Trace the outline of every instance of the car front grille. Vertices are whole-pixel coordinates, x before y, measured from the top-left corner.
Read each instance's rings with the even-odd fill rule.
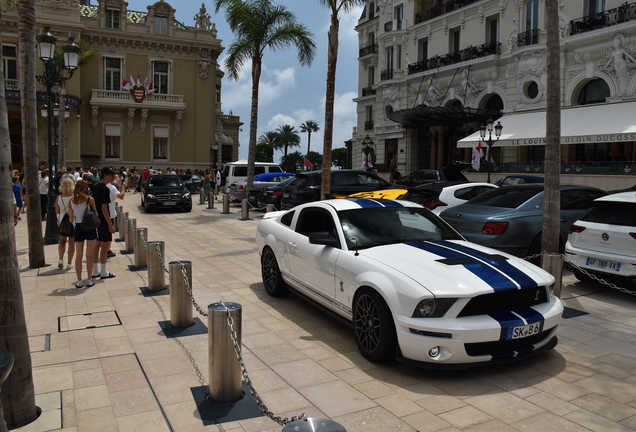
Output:
[[[542,285],[537,287],[525,288],[516,290],[502,291],[476,296],[469,301],[459,314],[458,317],[482,315],[487,315],[496,313],[512,311],[537,305],[548,301],[546,289]]]
[[[522,351],[531,347],[536,344],[541,342],[546,339],[552,330],[550,329],[525,338],[501,341],[474,343],[469,343],[465,344],[465,348],[467,355],[471,356],[494,355],[504,354]]]
[[[163,202],[177,202],[181,199],[182,195],[183,194],[161,194],[163,195],[158,195],[156,196],[158,201]]]

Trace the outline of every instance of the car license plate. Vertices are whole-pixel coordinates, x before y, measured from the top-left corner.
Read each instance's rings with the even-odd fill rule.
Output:
[[[283,196],[285,198],[289,198],[289,194],[288,193],[284,193]]]
[[[620,273],[621,263],[593,258],[588,257],[586,260],[586,265],[595,267],[607,270],[612,270]]]
[[[163,202],[163,205],[168,206],[173,206],[177,204],[176,202]]]
[[[523,338],[539,333],[542,325],[542,321],[522,326],[510,327],[509,326],[507,338],[508,340],[515,339]]]

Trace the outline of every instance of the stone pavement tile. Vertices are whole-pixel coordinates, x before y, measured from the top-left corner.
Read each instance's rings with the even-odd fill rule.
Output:
[[[242,344],[250,349],[267,346],[284,344],[286,341],[280,337],[276,334],[271,332],[264,332],[260,333],[250,333],[242,335]]]
[[[431,397],[431,396],[444,394],[444,392],[438,388],[426,382],[422,382],[409,386],[395,389],[396,392],[404,396],[408,399],[414,401],[418,401],[422,399]]]
[[[118,426],[113,412],[112,407],[104,407],[90,410],[78,411],[77,414],[77,426],[79,431],[86,432],[119,432]]]
[[[357,390],[340,380],[300,389],[298,391],[315,406],[331,418],[363,410],[377,406],[377,404]]]
[[[145,361],[160,358],[171,357],[183,355],[183,351],[181,349],[174,341],[166,339],[165,341],[138,345],[135,346],[135,351],[140,361]]]
[[[540,391],[529,384],[502,374],[491,371],[491,373],[482,376],[481,379],[488,383],[513,394],[519,397],[524,398],[540,392]]]
[[[312,342],[313,346],[309,348],[298,348],[298,344],[294,344],[293,341],[289,341],[293,346],[301,350],[301,352],[309,358],[317,361],[336,358],[339,354],[334,350],[320,345],[324,345],[321,343]]]
[[[571,401],[572,404],[603,417],[614,422],[619,422],[636,414],[636,409],[617,402],[598,394],[590,394],[583,397]]]
[[[276,364],[285,363],[290,361],[301,360],[307,358],[307,356],[289,344],[286,343],[277,345],[260,347],[251,349],[252,353],[258,357],[262,361],[271,366]]]
[[[187,401],[193,399],[193,397],[190,388],[200,386],[194,372],[189,372],[163,377],[150,379],[150,383],[161,405],[162,404],[170,404]]]
[[[627,403],[636,399],[636,386],[631,383],[615,379],[609,376],[602,374],[598,374],[591,377],[585,378],[574,383],[579,387],[587,389],[590,392],[594,392],[605,396],[616,401],[623,403]]]
[[[81,329],[83,330],[72,331],[68,332],[69,337],[69,341],[71,349],[77,348],[81,348],[89,346],[96,346],[96,342],[93,331],[90,329]]]
[[[568,320],[564,320],[558,328],[558,334],[559,338],[564,337],[578,342],[585,343],[603,337],[603,331],[596,327],[582,324],[575,321],[574,323],[569,323]]]
[[[371,362],[363,357],[359,351],[352,352],[344,353],[341,355],[344,357],[359,369],[359,370],[364,371],[377,368],[377,364]]]
[[[104,357],[134,352],[132,345],[130,341],[127,336],[121,337],[116,337],[104,339],[97,339],[97,348],[100,356]]]
[[[93,359],[99,357],[98,349],[96,345],[90,345],[76,348],[71,348],[70,353],[72,362],[83,360]]]
[[[594,340],[586,343],[590,346],[598,348],[605,351],[607,353],[613,353],[636,359],[636,350],[634,350],[634,344],[626,342],[609,337],[605,336],[605,337]]]
[[[636,367],[636,359],[630,358],[618,354],[612,353],[605,356],[598,359],[598,360],[618,368],[624,369],[629,371],[633,371]]]
[[[166,341],[166,337],[165,335],[158,325],[154,326],[156,327],[151,327],[129,330],[126,332],[128,337],[133,345],[139,345],[149,343]]]
[[[354,389],[355,388],[371,399],[374,399],[396,394],[396,392],[387,386],[375,380],[371,381],[355,385],[354,384]]]
[[[138,368],[135,370],[131,370],[106,374],[105,375],[106,385],[111,393],[127,390],[146,387],[148,384],[141,370]]]
[[[96,386],[105,385],[105,379],[103,371],[101,367],[94,369],[89,369],[77,371],[73,371],[73,387],[77,389]]]
[[[57,332],[50,335],[50,343],[51,349],[59,349],[70,348],[70,338],[69,333],[57,333]]]
[[[494,392],[464,399],[464,402],[497,419],[508,424],[511,424],[544,412],[543,409],[523,399],[508,393]]]
[[[274,371],[294,388],[306,387],[321,383],[337,380],[339,378],[313,360],[308,358],[306,359],[273,365],[271,367]]]
[[[55,364],[64,363],[70,362],[71,356],[70,349],[66,348],[48,351],[32,352],[31,355],[32,366],[35,367]]]
[[[115,392],[110,394],[111,399],[114,412],[117,417],[121,417],[134,414],[156,410],[159,408],[158,404],[150,388],[145,388],[133,389],[120,392]]]
[[[139,368],[139,364],[133,355],[117,355],[119,356],[105,357],[101,358],[101,365],[103,369],[105,374],[110,374],[120,372],[136,370]]]
[[[520,431],[525,432],[561,431],[574,432],[589,432],[590,429],[580,426],[574,422],[563,417],[550,412],[546,412],[530,418],[529,418],[513,424],[511,426]]]
[[[295,389],[291,387],[265,392],[259,392],[266,406],[273,412],[279,412],[288,411],[295,412],[300,411],[311,406],[311,403],[306,399]]]
[[[349,369],[335,372],[335,375],[339,377],[343,381],[348,384],[353,385],[359,384],[365,382],[371,381],[374,379],[370,375],[356,368],[352,369]]]
[[[109,394],[109,388],[105,385],[98,386],[84,388],[75,389],[75,401],[76,409],[79,413],[84,410],[89,410],[97,408],[106,407],[111,405],[111,400]]]
[[[590,393],[592,391],[578,386],[578,383],[572,384],[566,382],[558,378],[554,378],[544,373],[543,375],[537,376],[525,381],[542,391],[555,396],[563,400],[569,401],[583,396]]]
[[[334,372],[351,369],[355,366],[348,361],[342,357],[334,357],[330,358],[326,358],[317,362],[326,369],[332,372]]]
[[[417,430],[412,426],[398,418],[392,413],[381,407],[375,407],[373,408],[335,417],[334,416],[333,420],[343,426],[348,432],[388,431],[401,432],[414,432]],[[419,429],[423,432],[425,430]]]
[[[618,423],[624,426],[630,430],[636,430],[636,416],[633,416]]]
[[[62,407],[62,423],[66,429],[66,427],[72,427],[77,426],[77,414],[74,403],[64,403]]]
[[[597,359],[593,359],[589,357],[579,354],[575,352],[568,351],[560,345],[557,346],[552,352],[554,356],[558,356],[563,357],[566,361],[570,363],[574,363],[586,367],[590,367],[598,363],[601,358]]]
[[[564,358],[559,358],[552,356],[542,356],[541,361],[534,364],[533,367],[542,372],[570,383],[574,382],[586,377],[597,374],[597,372],[576,364],[567,363]]]
[[[477,377],[474,377],[460,372],[453,375],[447,374],[428,378],[427,381],[428,382],[446,393],[461,399],[490,392],[497,390],[498,388]]]
[[[590,369],[612,377],[618,379],[622,379],[631,376],[633,371],[617,367],[601,361],[595,365],[589,366]]]
[[[193,397],[191,400],[173,404],[161,404],[168,420],[175,431],[194,431],[203,432],[211,430],[209,426],[204,426],[200,417]],[[225,424],[223,424],[224,430],[225,428]]]
[[[165,357],[148,360],[141,362],[144,371],[149,378],[158,378],[164,376],[174,375],[175,374],[186,373],[192,370],[191,364],[185,360],[183,356],[174,356],[172,357]]]
[[[90,360],[78,361],[74,361],[72,364],[72,368],[73,372],[91,369],[95,369],[103,367],[102,366],[100,359],[92,359]]]
[[[578,407],[557,397],[547,393],[541,392],[536,394],[529,397],[525,398],[525,400],[554,413],[561,416],[577,410]]]
[[[563,346],[567,350],[586,356],[592,359],[597,359],[607,354],[609,352],[600,348],[594,347],[586,343],[582,343],[568,339],[564,337],[559,337],[559,344]]]
[[[43,411],[37,419],[31,423],[18,429],[21,432],[37,432],[48,431],[57,429],[59,430],[62,426],[62,416],[61,409],[60,408],[56,409]]]
[[[397,367],[379,367],[372,369],[366,371],[370,376],[394,389],[412,386],[420,383],[425,380],[423,373],[421,370],[402,365]],[[397,366],[398,364],[394,363]]]
[[[250,375],[250,378],[253,382],[256,389],[260,392],[266,392],[286,388],[291,385],[287,382],[280,376],[271,369],[260,369],[262,370],[249,371]]]
[[[615,431],[623,431],[626,429],[619,424],[600,416],[585,410],[581,409],[565,415],[564,418],[567,419],[596,432]]]
[[[464,432],[518,432],[518,429],[517,429],[498,420],[495,419],[482,423],[463,429]]]
[[[134,316],[120,317],[122,324],[126,330],[130,330],[144,328],[154,328],[158,327],[158,322],[162,320],[153,313],[146,313],[148,314]]]
[[[96,344],[100,339],[109,339],[119,337],[127,337],[126,330],[123,326],[119,325],[112,325],[107,327],[95,328],[93,330],[94,336],[96,340]],[[110,319],[110,317],[107,318]]]
[[[160,410],[156,410],[154,411],[146,412],[123,417],[117,417],[117,424],[119,428],[119,432],[167,432],[170,430]]]
[[[492,417],[485,413],[471,406],[467,406],[442,413],[437,416],[460,429],[463,429],[477,424],[486,422],[492,419]]]
[[[53,392],[73,388],[72,367],[69,363],[52,366],[34,367],[32,371],[35,391],[36,394]]]
[[[394,394],[386,396],[380,397],[373,401],[382,406],[390,412],[398,417],[402,417],[419,412],[423,411],[422,407],[399,394]]]
[[[427,410],[434,414],[438,414],[449,411],[466,406],[467,404],[463,401],[459,399],[449,395],[440,394],[423,399],[417,401],[418,404]]]

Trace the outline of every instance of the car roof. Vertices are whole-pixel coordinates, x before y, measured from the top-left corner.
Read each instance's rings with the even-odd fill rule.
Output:
[[[281,172],[275,172],[271,173],[264,173],[258,174],[254,176],[254,181],[270,181],[272,178],[280,176],[294,176],[294,174],[293,173]]]
[[[459,181],[439,181],[437,182],[430,183],[419,185],[414,187],[408,188],[408,192],[414,192],[426,190],[427,191],[441,191],[445,188],[453,186],[462,185],[491,185],[488,183],[479,182]]]
[[[618,193],[604,196],[599,198],[593,201],[602,201],[617,202],[632,203],[636,203],[636,192],[622,192]]]
[[[307,203],[295,208],[302,208],[310,206],[315,206],[320,204],[332,206],[337,211],[350,210],[366,208],[391,207],[411,207],[422,208],[422,206],[414,202],[397,200],[383,199],[353,198],[346,198],[342,199],[337,199],[325,200],[317,202]]]

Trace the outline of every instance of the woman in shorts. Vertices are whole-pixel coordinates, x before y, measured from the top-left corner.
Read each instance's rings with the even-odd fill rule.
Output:
[[[81,227],[81,224],[87,204],[91,206],[93,212],[97,213],[94,199],[89,195],[88,182],[84,180],[79,180],[76,184],[68,209],[70,220],[74,222],[75,226],[75,237],[74,235],[76,258],[75,266],[78,280],[74,285],[78,289],[83,287],[82,272],[82,263],[84,248],[84,240],[87,244],[86,251],[86,266],[87,274],[86,287],[89,288],[93,286],[92,274],[94,258],[93,253],[97,236],[97,229],[85,230]]]
[[[75,186],[74,181],[69,178],[64,178],[60,183],[60,195],[58,195],[56,199],[55,210],[58,217],[58,226],[64,217],[68,212],[70,202],[73,197],[73,193]],[[75,246],[74,239],[60,234],[60,241],[58,247],[59,258],[58,263],[58,269],[64,269],[64,256],[68,242],[68,263],[65,268],[68,270],[72,269],[72,262],[75,250]],[[72,221],[71,216],[69,213],[69,221]]]

